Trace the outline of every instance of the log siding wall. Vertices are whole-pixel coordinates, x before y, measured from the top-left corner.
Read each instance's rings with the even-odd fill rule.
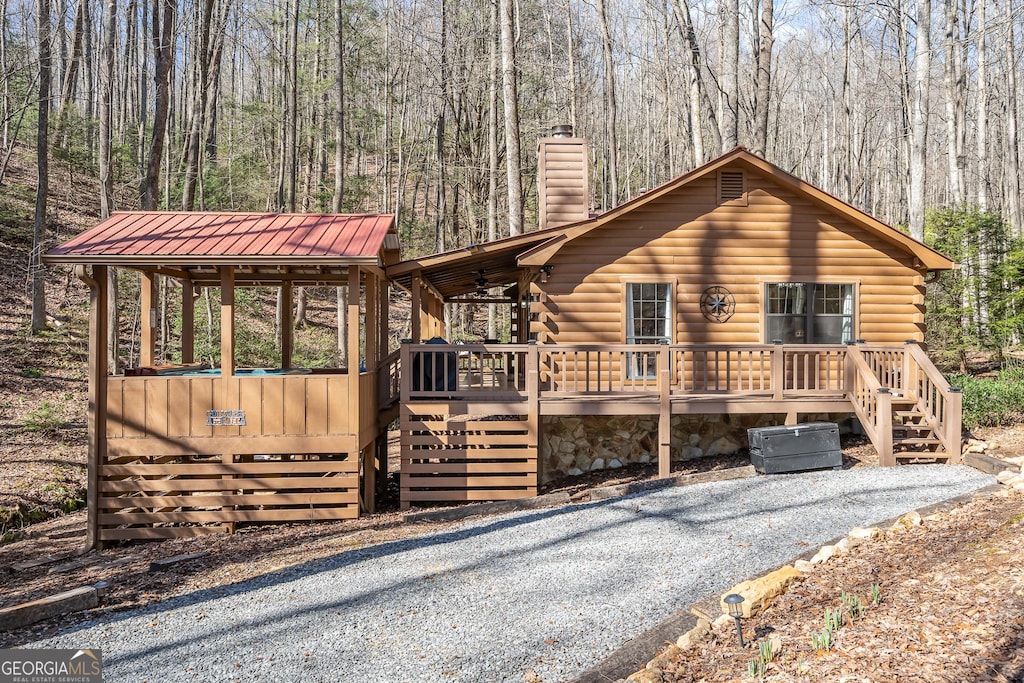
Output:
[[[880,344],[899,344],[908,339],[923,340],[924,324],[923,274],[912,264],[913,257],[829,211],[744,167],[747,205],[718,204],[718,180],[714,175],[700,179],[566,245],[551,261],[554,270],[545,285],[534,284],[534,293],[544,292],[532,328],[542,342],[615,344],[625,342],[624,284],[635,281],[666,281],[675,283],[674,344],[750,344],[771,341],[764,338],[765,284],[773,282],[847,282],[856,285],[855,336]],[[699,311],[699,297],[705,288],[714,285],[726,286],[736,298],[736,313],[725,323],[708,322]]]

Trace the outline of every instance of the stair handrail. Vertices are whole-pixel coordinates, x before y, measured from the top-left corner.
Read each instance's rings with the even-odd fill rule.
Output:
[[[401,346],[383,358],[377,367],[378,397],[378,409],[382,410],[391,406],[399,400],[401,388],[400,382],[401,374]]]
[[[958,464],[962,461],[961,448],[962,418],[962,394],[959,388],[952,387],[920,346],[915,343],[907,343],[908,357],[916,364],[912,376],[914,380],[913,393],[916,400],[916,406],[931,426],[942,443],[947,455],[947,464]]]
[[[877,452],[882,466],[891,466],[895,464],[892,442],[892,396],[890,387],[883,387],[857,346],[851,344],[846,355],[848,378],[848,396],[854,411]]]

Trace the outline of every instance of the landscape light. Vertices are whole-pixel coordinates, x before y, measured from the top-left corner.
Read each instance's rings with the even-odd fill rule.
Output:
[[[743,611],[742,604],[745,600],[743,596],[735,593],[725,596],[724,601],[728,607],[728,612],[729,616],[733,617],[735,621],[740,647],[745,647],[740,620],[743,615]]]

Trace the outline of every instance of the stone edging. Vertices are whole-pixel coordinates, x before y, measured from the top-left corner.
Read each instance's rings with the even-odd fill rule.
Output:
[[[705,639],[712,629],[730,625],[733,620],[725,611],[721,598],[730,593],[738,593],[744,596],[744,617],[755,615],[768,606],[785,591],[791,582],[798,580],[832,558],[844,554],[850,549],[866,542],[902,533],[931,519],[939,513],[974,499],[980,495],[1000,493],[1008,495],[1010,489],[1024,490],[1024,472],[1004,470],[998,478],[999,484],[987,486],[970,493],[915,510],[881,523],[885,530],[878,526],[864,528],[856,527],[845,536],[797,558],[793,562],[765,575],[739,583],[718,596],[712,596],[691,606],[690,611],[697,619],[696,625],[678,637],[675,642],[648,662],[646,666],[630,675],[625,681],[633,683],[662,683],[662,668],[680,652],[694,647]]]

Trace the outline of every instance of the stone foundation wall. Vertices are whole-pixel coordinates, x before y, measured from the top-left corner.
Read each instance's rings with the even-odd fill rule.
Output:
[[[566,476],[576,476],[591,471],[618,468],[628,464],[657,462],[658,418],[654,416],[549,416],[541,418],[539,452],[543,483]],[[747,428],[784,424],[785,415],[678,415],[672,417],[672,461],[679,461],[702,457],[733,454],[747,447]],[[850,414],[800,415],[801,422],[838,422],[843,434],[849,430]]]

